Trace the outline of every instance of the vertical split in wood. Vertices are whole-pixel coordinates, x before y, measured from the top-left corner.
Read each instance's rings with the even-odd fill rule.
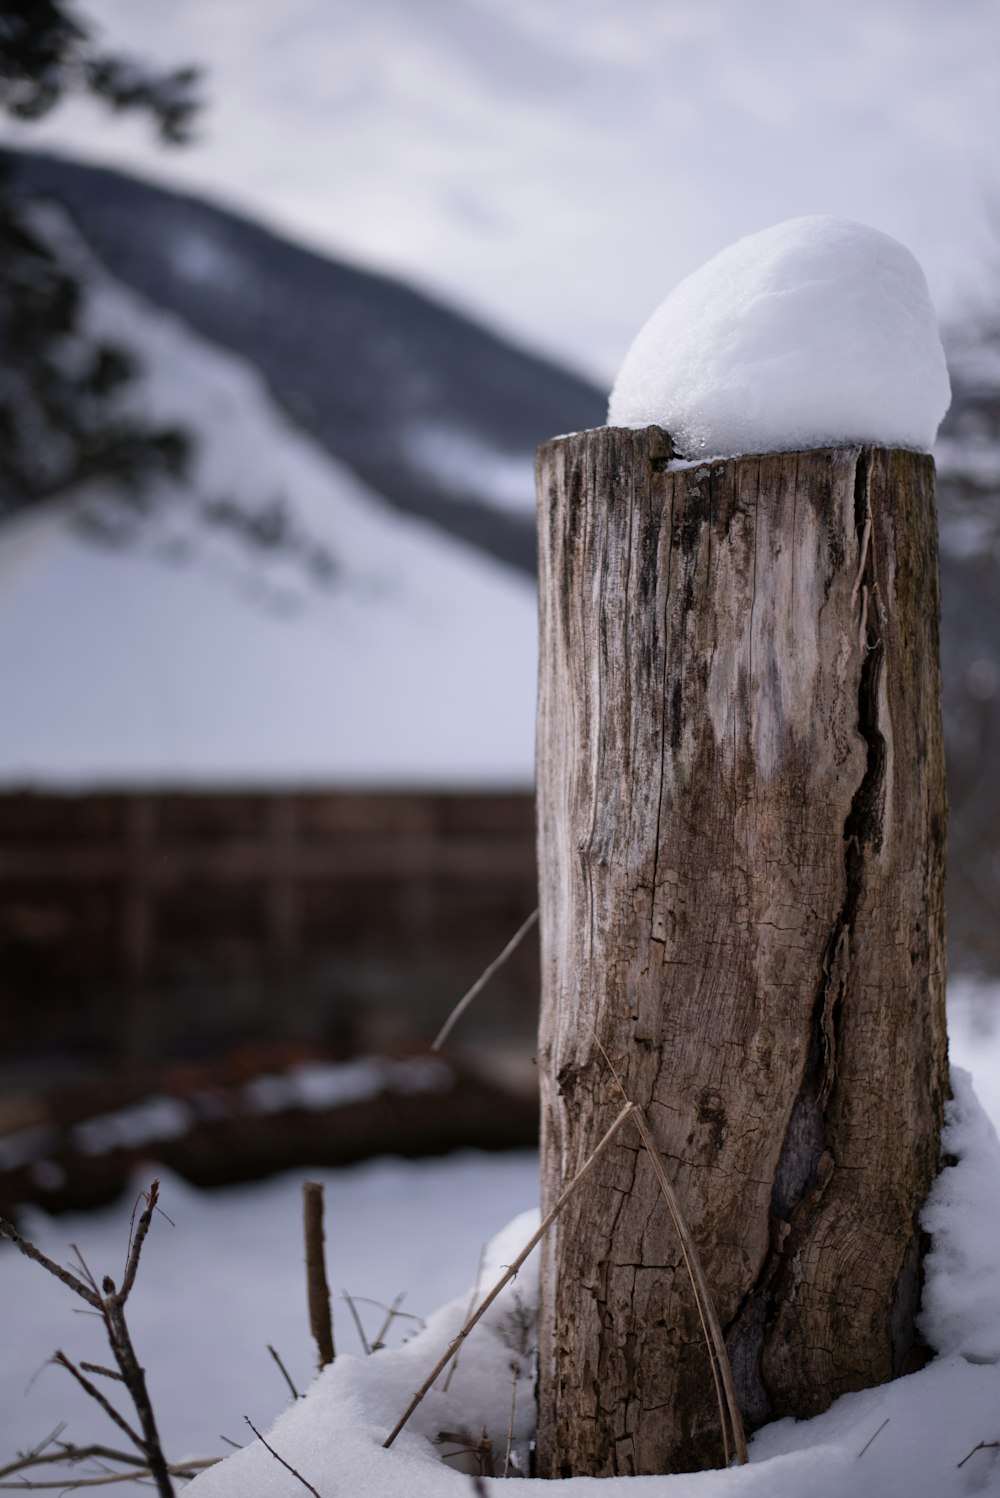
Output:
[[[945,806],[940,708],[937,562],[933,462],[915,453],[865,447],[748,457],[671,470],[669,437],[654,429],[601,429],[550,442],[539,451],[540,661],[538,750],[543,1212],[606,1128],[619,1096],[597,1040],[649,1121],[701,1255],[725,1332],[744,1415],[751,1428],[779,1415],[811,1416],[844,1392],[884,1381],[912,1364],[920,1277],[919,1211],[938,1165],[938,1138],[947,1081],[944,1011],[943,880]],[[544,1252],[539,1367],[539,1469],[543,1475],[650,1473],[718,1465],[721,1455],[711,1375],[673,1231],[659,1203],[649,1162],[623,1137],[561,1217]]]
[[[310,1329],[316,1345],[320,1370],[334,1361],[335,1354],[329,1292],[325,1266],[324,1195],[322,1183],[303,1182],[303,1195],[304,1238],[308,1309]]]

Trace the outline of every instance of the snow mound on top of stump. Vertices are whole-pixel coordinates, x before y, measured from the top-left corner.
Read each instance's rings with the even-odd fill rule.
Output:
[[[669,431],[680,453],[691,458],[793,450],[865,442],[929,452],[950,401],[950,385],[936,318],[923,272],[912,254],[892,237],[859,223],[826,215],[792,219],[737,241],[682,281],[652,315],[630,347],[609,399],[608,425],[631,427],[660,426]]]

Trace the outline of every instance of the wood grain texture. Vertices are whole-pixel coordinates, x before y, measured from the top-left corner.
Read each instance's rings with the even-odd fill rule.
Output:
[[[936,519],[932,460],[906,451],[854,447],[733,459],[670,472],[666,433],[605,428],[551,441],[539,451],[540,627],[538,782],[542,976],[542,1208],[546,1211],[621,1108],[621,1094],[597,1041],[650,1123],[706,1266],[748,1424],[820,1412],[839,1394],[886,1380],[911,1365],[920,1273],[919,1211],[936,1171],[947,1068],[944,1004],[943,885],[945,801],[940,709]],[[544,1253],[540,1337],[538,1465],[542,1475],[656,1473],[718,1465],[722,1452],[709,1368],[678,1246],[638,1139],[622,1136],[552,1231]]]

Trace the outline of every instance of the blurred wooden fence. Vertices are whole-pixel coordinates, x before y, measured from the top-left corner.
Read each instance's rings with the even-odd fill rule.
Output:
[[[59,1047],[140,1054],[197,1052],[249,1036],[296,1036],[358,1044],[427,1038],[478,969],[491,959],[535,903],[534,802],[530,794],[302,792],[256,793],[2,794],[0,800],[0,1041],[10,1050]],[[527,1037],[534,1026],[538,965],[533,943],[497,982],[491,1017]]]

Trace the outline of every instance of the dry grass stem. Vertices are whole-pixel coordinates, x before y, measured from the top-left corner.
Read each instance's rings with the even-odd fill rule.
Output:
[[[335,1357],[329,1289],[326,1276],[324,1246],[325,1238],[323,1221],[324,1209],[323,1185],[308,1181],[303,1183],[303,1214],[309,1326],[317,1348],[319,1370],[332,1363]]]
[[[372,1348],[367,1339],[360,1316],[353,1298],[346,1290],[342,1290],[342,1297],[347,1304],[354,1323],[365,1354],[371,1356]]]
[[[372,1353],[385,1347],[385,1339],[395,1319],[409,1319],[415,1321],[422,1329],[426,1324],[423,1319],[414,1313],[404,1312],[399,1309],[406,1295],[405,1291],[398,1294],[390,1306],[374,1298],[363,1296],[352,1296],[353,1301],[374,1305],[386,1313],[385,1318],[376,1336],[371,1342],[370,1349]]]
[[[539,918],[539,911],[537,907],[520,927],[500,953],[487,967],[477,980],[459,1001],[448,1017],[431,1046],[431,1051],[439,1051],[457,1021],[498,970],[503,966]]]
[[[719,1413],[725,1463],[728,1467],[731,1454],[730,1435],[740,1464],[747,1464],[749,1460],[743,1423],[722,1330],[697,1249],[675,1193],[666,1175],[655,1141],[644,1114],[638,1105],[633,1105],[636,1125],[677,1232],[706,1342]],[[625,1087],[594,1027],[590,1025],[590,1032],[623,1098],[629,1100]]]
[[[466,1320],[471,1315],[478,1297],[485,1259],[487,1245],[484,1243],[481,1247],[472,1291],[466,1313]],[[443,1392],[448,1392],[459,1362],[459,1352],[457,1352],[449,1367],[443,1387]]]
[[[502,1477],[508,1478],[514,1430],[516,1407],[517,1386],[520,1375],[520,1369],[517,1362],[512,1362],[512,1371],[511,1402]]]
[[[612,1124],[587,1160],[568,1185],[527,1243],[475,1311],[470,1316],[411,1400],[405,1411],[382,1445],[389,1448],[450,1360],[456,1355],[465,1339],[509,1281],[514,1278],[528,1257],[578,1188],[608,1148],[627,1119],[638,1111],[629,1101]]]
[[[300,1396],[292,1379],[283,1361],[272,1344],[266,1344],[267,1349],[283,1376],[289,1388],[293,1398],[297,1400]]]
[[[479,1466],[479,1477],[493,1477],[495,1474],[492,1442],[484,1428],[482,1436],[477,1440],[461,1432],[440,1431],[436,1439],[437,1444],[445,1444],[454,1445],[457,1449],[443,1454],[442,1460],[448,1461],[461,1456],[474,1456]]]
[[[675,1194],[664,1169],[654,1139],[642,1110],[635,1106],[632,1116],[651,1162],[679,1238],[685,1263],[692,1286],[709,1353],[719,1406],[724,1448],[727,1466],[730,1458],[730,1432],[739,1464],[747,1464],[749,1460],[742,1419],[723,1333],[696,1246]]]
[[[249,1417],[243,1416],[246,1422],[257,1438],[272,1456],[311,1493],[317,1498],[321,1498],[321,1496],[312,1484],[294,1467],[278,1454],[274,1449],[255,1427]]]

